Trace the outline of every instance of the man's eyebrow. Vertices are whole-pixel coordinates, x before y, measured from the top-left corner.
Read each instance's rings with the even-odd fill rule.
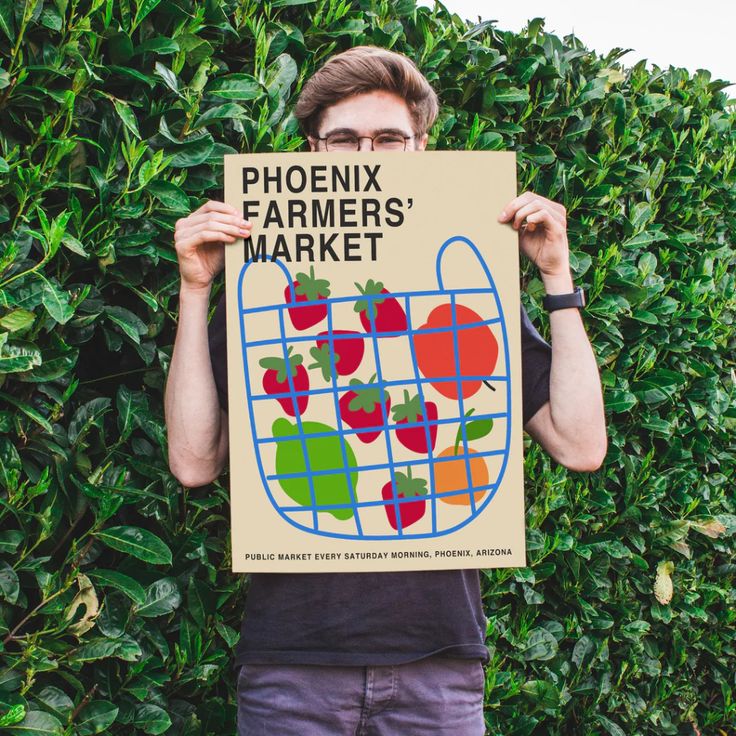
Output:
[[[398,128],[379,128],[374,131],[374,135],[387,134],[396,134],[402,136],[407,136],[406,131]],[[321,137],[326,137],[330,135],[341,133],[353,135],[357,136],[357,130],[350,128],[343,127],[341,128],[336,128],[328,131]]]

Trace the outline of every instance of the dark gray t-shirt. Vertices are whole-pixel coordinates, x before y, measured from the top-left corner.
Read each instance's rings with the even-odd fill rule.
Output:
[[[247,663],[273,663],[345,665],[384,665],[410,662],[434,654],[456,657],[490,659],[485,643],[486,621],[482,604],[478,569],[428,571],[301,573],[251,573],[240,637],[235,653],[233,667]],[[549,399],[551,347],[537,332],[521,305],[523,423],[527,422]],[[226,310],[223,292],[209,326],[209,345],[214,377],[221,406],[227,412]]]

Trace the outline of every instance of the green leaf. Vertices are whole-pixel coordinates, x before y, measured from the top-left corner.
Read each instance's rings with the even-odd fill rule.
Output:
[[[167,577],[156,581],[147,588],[145,602],[137,610],[138,615],[145,617],[154,617],[167,614],[178,608],[182,601],[182,597],[175,578]]]
[[[5,727],[9,733],[27,736],[62,736],[64,729],[61,722],[54,716],[44,711],[32,710],[28,710],[22,721],[14,724],[10,724]]]
[[[159,61],[155,61],[154,74],[160,77],[164,82],[174,93],[179,94],[178,81],[175,74],[165,65]]]
[[[53,429],[49,421],[42,415],[34,407],[27,403],[19,400],[14,397],[0,391],[0,399],[14,406],[35,422],[49,433],[53,433]]]
[[[36,693],[36,701],[41,705],[45,706],[45,710],[62,718],[66,718],[74,709],[74,702],[64,691],[52,685],[46,685],[41,691]]]
[[[135,427],[140,426],[140,420],[150,413],[146,397],[144,392],[132,391],[122,384],[118,389],[116,397],[116,406],[118,413],[118,420],[117,425],[122,438],[128,438]]]
[[[149,15],[159,4],[161,0],[143,0],[139,3],[137,3],[137,8],[135,17],[132,28],[135,29],[145,17]]]
[[[143,587],[133,578],[119,571],[102,569],[95,569],[87,572],[88,577],[96,582],[97,586],[107,586],[119,590],[123,593],[135,603],[139,605],[143,604],[146,598],[146,593]]]
[[[35,367],[42,365],[42,357],[40,352],[36,346],[28,342],[15,341],[5,345],[0,348],[0,374],[5,373],[5,374],[29,371]]]
[[[16,550],[25,537],[23,533],[16,529],[9,529],[4,531],[0,532],[0,553],[13,554]]]
[[[42,291],[42,303],[51,317],[59,324],[65,324],[74,314],[74,310],[69,303],[69,296],[67,292],[62,290],[52,282],[44,279]]]
[[[285,53],[281,53],[272,63],[267,70],[265,84],[269,94],[277,94],[281,97],[286,97],[291,86],[298,76],[298,69],[296,63],[292,57]]]
[[[71,444],[75,444],[84,439],[86,435],[92,427],[102,428],[102,420],[105,413],[111,409],[111,400],[107,397],[97,397],[78,407],[74,415],[69,423],[68,434],[68,439]]]
[[[497,89],[495,95],[495,100],[499,102],[509,103],[518,102],[526,102],[529,98],[529,94],[526,90],[514,87],[511,87],[503,89]]]
[[[547,164],[554,163],[556,156],[555,152],[547,144],[533,144],[535,145],[526,146],[522,151],[523,156],[539,164]]]
[[[543,709],[548,709],[553,710],[558,708],[560,703],[559,692],[557,688],[551,683],[544,680],[528,680],[522,685],[521,690],[529,699]]]
[[[24,330],[31,326],[35,319],[33,312],[23,309],[17,309],[0,318],[0,326],[11,332]]]
[[[558,643],[554,636],[546,629],[542,627],[536,627],[530,631],[528,636],[521,649],[522,655],[526,661],[535,660],[548,660],[553,658],[556,654],[558,650]]]
[[[469,421],[466,425],[466,434],[468,441],[480,439],[490,434],[493,427],[493,418]]]
[[[189,212],[189,197],[180,187],[168,181],[160,180],[155,180],[148,183],[146,190],[159,200],[164,207],[183,214]]]
[[[102,700],[92,700],[80,711],[75,719],[75,731],[82,736],[88,736],[106,731],[115,721],[120,709],[113,702]]]
[[[172,558],[170,549],[160,538],[148,530],[137,527],[121,525],[97,531],[95,535],[110,547],[152,564],[171,564]]]
[[[191,130],[197,130],[219,120],[228,120],[249,119],[249,112],[242,106],[234,102],[231,102],[210,108],[200,115],[192,125]]]
[[[20,588],[19,580],[16,571],[4,560],[0,560],[0,594],[4,600],[11,604],[15,604],[18,599]]]
[[[144,733],[155,735],[163,733],[169,729],[172,723],[168,714],[159,706],[149,703],[135,705],[135,714],[133,720],[133,725],[141,729]]]
[[[253,76],[243,73],[234,73],[224,76],[215,78],[205,87],[205,93],[219,97],[232,100],[250,100],[258,98],[263,94],[263,90],[259,82]]]
[[[137,139],[141,140],[141,135],[139,131],[135,115],[129,105],[123,100],[115,98],[113,102],[116,111],[125,126]]]
[[[140,336],[146,334],[148,330],[146,326],[139,317],[129,310],[125,308],[117,306],[105,306],[104,311],[108,318],[114,323],[120,327],[127,336],[137,344],[140,344]]]

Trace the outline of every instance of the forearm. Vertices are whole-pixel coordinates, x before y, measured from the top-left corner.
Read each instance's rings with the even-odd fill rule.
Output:
[[[584,457],[602,457],[606,450],[606,440],[604,406],[599,372],[594,353],[587,336],[579,308],[567,308],[555,310],[549,313],[552,353],[550,376],[550,415],[558,440],[557,444],[570,461]],[[572,277],[569,272],[555,277],[541,274],[547,294],[570,293],[574,288]]]
[[[172,357],[165,392],[165,411],[168,436],[169,464],[174,475],[187,486],[202,485],[217,477],[222,468],[226,451],[227,431],[226,422],[223,422],[210,359],[207,332],[207,317],[209,298],[209,289],[190,290],[183,287],[180,293],[179,318]]]

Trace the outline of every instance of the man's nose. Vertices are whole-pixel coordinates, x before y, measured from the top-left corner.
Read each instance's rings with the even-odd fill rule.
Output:
[[[365,137],[359,138],[359,151],[371,151],[372,147],[372,139]]]

